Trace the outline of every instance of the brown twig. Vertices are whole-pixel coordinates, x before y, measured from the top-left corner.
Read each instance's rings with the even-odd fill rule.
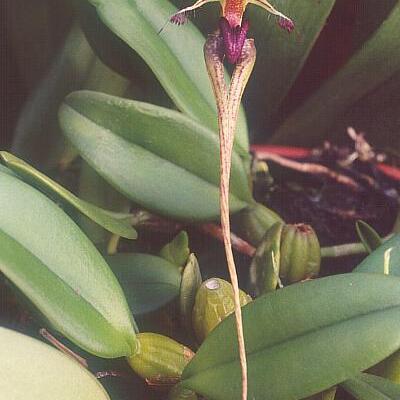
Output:
[[[51,334],[46,329],[42,328],[39,332],[42,337],[63,353],[73,358],[74,359],[85,368],[88,368],[88,364],[86,360],[87,359],[85,359],[74,352],[62,343]]]
[[[86,369],[90,369],[87,360],[74,352],[62,343],[49,332],[45,328],[41,328],[39,332],[41,336],[56,348],[63,353],[77,361],[81,365]],[[118,371],[111,370],[109,371],[100,371],[94,374],[97,379],[101,379],[107,377],[128,377],[128,375]]]
[[[233,248],[240,253],[248,256],[253,257],[255,253],[256,249],[250,244],[238,236],[231,232],[231,243]],[[215,224],[210,223],[206,224],[199,225],[199,229],[203,232],[209,235],[222,242],[224,241],[223,235],[222,228]]]
[[[281,156],[274,154],[265,152],[262,157],[267,160],[272,161],[284,167],[292,169],[300,172],[305,173],[324,176],[329,178],[339,183],[347,186],[356,191],[360,191],[361,187],[355,180],[345,175],[336,172],[324,166],[318,164],[312,163],[304,163],[285,158]]]

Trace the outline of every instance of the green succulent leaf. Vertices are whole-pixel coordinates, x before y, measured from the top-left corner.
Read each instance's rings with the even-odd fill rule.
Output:
[[[184,113],[208,127],[216,131],[217,123],[215,101],[208,78],[203,58],[203,47],[205,39],[193,24],[177,27],[168,23],[169,19],[177,10],[168,0],[149,0],[145,2],[137,0],[89,0],[96,8],[99,16],[105,25],[142,57],[151,69],[175,104]],[[243,156],[247,152],[248,146],[247,130],[243,111],[241,115],[237,131],[237,147],[241,148]]]
[[[29,183],[38,188],[46,192],[59,198],[75,208],[83,214],[103,227],[113,233],[129,239],[137,239],[137,233],[131,225],[130,221],[131,215],[129,214],[117,213],[105,210],[80,199],[63,187],[22,160],[5,151],[0,151],[0,160],[5,163],[7,167],[19,175]]]
[[[39,341],[11,330],[0,327],[0,352],[2,356],[0,363],[0,382],[1,394],[4,399],[20,400],[24,399],[59,400],[110,400],[109,396],[94,376],[72,359],[51,347]]]
[[[353,44],[354,48],[357,48],[363,44],[378,28],[392,10],[398,1],[399,0],[387,0],[383,2],[379,0],[369,0],[363,4],[363,7],[359,11],[356,16],[353,28]]]
[[[82,161],[80,170],[78,192],[80,199],[107,210],[111,211],[117,215],[125,215],[129,218],[131,226],[134,226],[133,215],[129,213],[131,206],[131,202],[124,196],[118,192],[101,177],[97,173],[94,169],[89,166],[86,162]],[[111,241],[112,235],[99,225],[94,222],[83,214],[80,214],[78,221],[79,226],[92,242],[104,248]],[[115,243],[118,247],[118,241],[115,236]]]
[[[255,66],[254,77],[249,83],[247,91],[248,100],[251,105],[250,111],[254,112],[254,104],[257,104],[256,117],[263,124],[268,123],[269,119],[279,106],[293,84],[297,76],[301,70],[333,7],[335,0],[324,0],[316,2],[311,1],[285,0],[276,5],[280,11],[292,18],[296,25],[295,30],[290,36],[280,28],[262,8],[251,5],[248,8],[248,17],[251,22],[252,30],[256,39],[257,51],[257,61]]]
[[[342,387],[358,400],[398,400],[400,397],[400,385],[386,379],[373,375],[362,373],[348,380],[341,384]]]
[[[107,261],[120,283],[126,294],[127,300],[133,314],[138,315],[145,314],[156,310],[167,304],[179,296],[179,290],[181,282],[181,275],[178,268],[173,264],[159,257],[145,254],[122,253],[106,257]]]
[[[364,272],[398,276],[400,276],[400,235],[397,235],[386,241],[361,262],[352,272]],[[392,380],[399,383],[400,376],[399,372],[400,360],[399,350],[389,357],[373,367],[371,371],[375,374]]]
[[[356,226],[357,233],[365,247],[368,253],[372,252],[376,249],[382,244],[382,240],[378,234],[371,226],[366,223],[362,221],[357,221]]]
[[[15,174],[15,173],[5,166],[1,164],[0,165],[0,173],[4,173],[13,177],[17,177],[19,176]]]
[[[361,262],[352,272],[374,273],[385,274],[389,275],[400,276],[400,234],[398,234],[386,241]]]
[[[249,372],[249,398],[276,400],[298,400],[327,389],[370,367],[398,349],[400,345],[400,282],[399,278],[373,274],[348,274],[334,276],[293,285],[259,298],[242,308]],[[241,391],[241,373],[237,348],[237,340],[234,331],[234,316],[229,316],[209,335],[183,373],[182,383],[185,387],[214,400],[239,398]]]
[[[132,354],[135,350],[135,338],[134,323],[121,288],[117,280],[104,260],[96,249],[75,224],[59,207],[40,192],[18,179],[0,172],[0,270],[33,304],[46,318],[53,327],[83,349],[93,354],[107,358],[118,357]]]
[[[184,266],[188,258],[190,253],[189,244],[189,239],[187,234],[185,231],[181,231],[171,242],[166,244],[160,251],[160,256],[170,262],[180,267]]]
[[[328,129],[354,104],[365,95],[377,88],[400,69],[400,53],[395,39],[398,34],[398,28],[400,21],[400,1],[397,1],[391,12],[376,31],[369,38],[346,64],[329,80],[318,90],[283,123],[272,138],[273,143],[289,143],[293,145],[305,144],[309,146],[320,142],[326,135]]]
[[[124,99],[93,92],[83,91],[74,93],[67,97],[60,111],[61,125],[66,136],[76,147],[82,156],[93,168],[119,191],[138,204],[159,214],[185,220],[201,220],[214,219],[219,216],[219,146],[217,136],[211,131],[180,113],[153,105]],[[231,211],[235,212],[243,208],[252,201],[247,174],[239,155],[234,153],[232,159],[231,192]]]

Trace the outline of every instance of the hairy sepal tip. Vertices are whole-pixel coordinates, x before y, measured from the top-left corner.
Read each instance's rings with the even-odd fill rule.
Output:
[[[179,12],[175,14],[170,18],[170,22],[174,24],[179,26],[183,25],[187,23],[189,19],[186,13],[187,12]]]
[[[295,25],[293,21],[289,18],[285,17],[280,17],[278,21],[279,26],[284,30],[285,30],[289,33],[290,33],[295,29]]]

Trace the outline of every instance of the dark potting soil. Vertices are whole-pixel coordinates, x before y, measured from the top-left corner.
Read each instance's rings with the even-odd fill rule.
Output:
[[[325,166],[336,173],[350,178],[357,183],[357,189],[349,185],[340,183],[330,178],[309,172],[301,172],[286,168],[271,161],[268,162],[273,184],[267,179],[256,179],[254,190],[256,199],[279,213],[287,223],[306,223],[311,225],[316,231],[322,246],[326,246],[359,241],[355,227],[357,220],[362,220],[368,223],[382,236],[389,234],[393,228],[399,210],[400,198],[400,182],[388,177],[377,168],[376,160],[372,159],[361,161],[357,159],[349,164],[344,162],[351,154],[351,148],[344,147],[340,148],[325,144],[324,148],[314,150],[309,159],[300,161]]]

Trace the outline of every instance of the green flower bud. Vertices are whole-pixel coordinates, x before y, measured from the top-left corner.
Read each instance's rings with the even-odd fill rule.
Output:
[[[133,355],[128,358],[128,362],[132,369],[140,376],[145,379],[148,384],[158,386],[171,386],[175,384],[180,380],[183,370],[194,355],[194,353],[187,347],[165,336],[153,333],[137,333],[138,347],[138,351]]]
[[[192,315],[193,328],[195,332],[198,341],[201,343],[214,328],[225,318],[229,315],[234,312],[234,297],[232,285],[228,282],[222,279],[216,278],[210,278],[202,284],[197,292]],[[251,301],[251,297],[244,292],[240,290],[240,301],[241,307]]]
[[[291,225],[287,224],[276,223],[267,232],[253,259],[250,269],[250,275],[253,288],[258,295],[275,290],[280,280],[284,284],[289,284],[311,278],[319,274],[321,259],[321,252],[318,239],[314,231],[309,225],[301,224]]]
[[[283,222],[278,214],[259,203],[254,203],[240,212],[235,218],[238,225],[238,232],[242,238],[256,246],[259,245],[265,235],[266,231],[278,222]]]
[[[281,239],[281,246],[280,269],[279,275],[283,282],[292,283],[313,277],[319,274],[321,259],[321,254],[319,242],[316,234],[311,226],[305,224],[287,225],[283,227]]]

